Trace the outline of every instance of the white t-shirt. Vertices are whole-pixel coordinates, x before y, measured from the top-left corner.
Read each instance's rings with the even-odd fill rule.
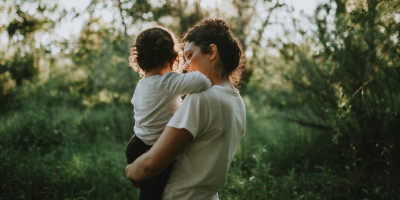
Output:
[[[180,105],[182,103],[181,96],[185,94],[199,92],[207,89],[211,87],[211,83],[209,79],[200,72],[192,72],[184,74],[179,74],[175,72],[168,72],[162,76],[160,75],[155,75],[141,79],[138,83],[131,101],[134,107],[134,116],[135,122],[134,129],[135,135],[141,139],[146,145],[153,145],[165,128],[169,120]]]
[[[163,194],[163,199],[174,200],[211,200],[218,199],[218,191],[222,188],[225,183],[229,167],[240,141],[243,136],[245,131],[246,115],[244,103],[238,91],[234,91],[217,85],[215,85],[209,89],[200,93],[189,94],[166,126],[187,129],[194,137],[193,141],[177,156],[176,160],[175,167],[171,173]]]

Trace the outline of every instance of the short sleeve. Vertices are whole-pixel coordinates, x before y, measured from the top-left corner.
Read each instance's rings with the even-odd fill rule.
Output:
[[[179,129],[183,128],[187,130],[192,134],[195,139],[199,134],[205,125],[206,118],[208,110],[207,107],[207,102],[205,97],[203,93],[198,93],[194,94],[191,94],[187,96],[182,104],[174,114],[166,126],[177,128]]]
[[[175,72],[169,72],[163,75],[162,82],[161,80],[162,87],[166,88],[166,90],[172,93],[177,94],[182,94],[180,95],[200,92],[206,90],[212,86],[211,82],[205,75],[200,72],[196,71],[197,72],[191,72],[184,74],[179,74]]]

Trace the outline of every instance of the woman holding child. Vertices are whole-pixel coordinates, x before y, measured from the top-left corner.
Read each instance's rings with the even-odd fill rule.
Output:
[[[193,73],[200,73],[205,75],[212,84],[210,88],[201,92],[189,94],[170,119],[162,133],[150,149],[126,167],[126,175],[133,183],[140,186],[148,180],[152,180],[172,165],[170,173],[162,195],[162,199],[218,199],[218,192],[224,185],[231,162],[241,139],[244,134],[246,117],[244,103],[238,91],[234,86],[240,80],[240,76],[243,70],[244,58],[242,50],[239,43],[223,20],[213,19],[208,19],[196,24],[183,37],[185,62],[184,67],[188,72],[186,76]],[[184,91],[189,93],[198,91]]]

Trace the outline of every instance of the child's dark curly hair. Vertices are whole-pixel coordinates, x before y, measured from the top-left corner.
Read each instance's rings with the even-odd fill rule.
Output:
[[[224,20],[218,19],[207,19],[197,23],[196,25],[189,29],[182,39],[183,43],[190,42],[194,42],[200,48],[203,53],[208,53],[210,44],[215,44],[217,47],[221,61],[222,61],[224,69],[226,73],[229,77],[232,83],[237,86],[241,78],[242,74],[244,70],[245,59],[243,51],[240,43],[231,32],[229,27]]]
[[[157,68],[162,68],[166,62],[170,62],[175,61],[174,68],[180,64],[179,58],[178,60],[180,52],[179,45],[173,32],[163,27],[158,26],[156,27],[150,28],[143,31],[137,36],[136,43],[130,47],[129,65],[142,76],[144,73]]]

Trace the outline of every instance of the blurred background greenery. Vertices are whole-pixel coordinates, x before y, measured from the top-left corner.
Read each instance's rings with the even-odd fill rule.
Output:
[[[247,130],[232,164],[226,184],[220,194],[220,199],[400,199],[400,45],[400,0],[337,0],[315,1],[315,8],[310,15],[302,14],[296,15],[292,4],[279,0],[224,0],[207,2],[212,6],[204,6],[205,1],[193,0],[102,0],[82,1],[83,9],[63,6],[66,1],[34,0],[1,0],[0,5],[0,166],[0,199],[136,199],[138,193],[124,177],[125,160],[124,149],[132,134],[133,112],[130,100],[139,77],[128,65],[129,48],[140,30],[158,24],[169,27],[179,36],[199,20],[215,16],[225,19],[244,46],[247,58],[246,71],[240,90],[247,107]],[[274,27],[281,27],[281,32],[273,39],[267,37]],[[73,29],[79,31],[64,38],[59,34]]]

